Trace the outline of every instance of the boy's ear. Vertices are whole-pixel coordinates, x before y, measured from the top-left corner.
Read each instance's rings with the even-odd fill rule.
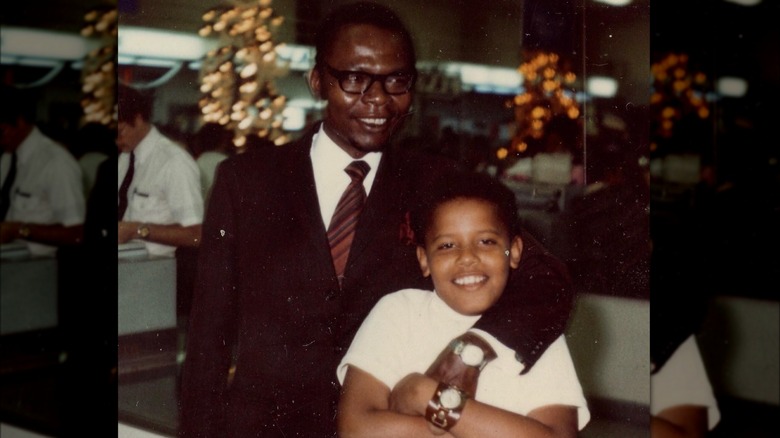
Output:
[[[510,265],[514,270],[518,267],[520,262],[523,250],[523,242],[520,236],[516,236],[512,239],[509,250],[510,252],[509,257],[510,261]]]
[[[417,246],[416,250],[417,256],[421,271],[424,277],[430,276],[430,272],[427,255],[424,248],[421,246]]]

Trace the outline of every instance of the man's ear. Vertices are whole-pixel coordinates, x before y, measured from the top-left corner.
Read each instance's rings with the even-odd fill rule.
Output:
[[[430,270],[429,268],[427,254],[422,246],[417,246],[416,250],[417,256],[421,271],[424,277],[430,276]]]
[[[141,114],[137,114],[131,119],[127,121],[128,125],[133,128],[136,128],[140,126],[144,123],[144,120]]]
[[[523,250],[523,242],[520,236],[514,236],[509,249],[510,253],[509,252],[510,266],[515,270],[519,265],[519,264]]]
[[[310,92],[313,98],[326,100],[323,95],[322,80],[321,75],[319,71],[315,66],[307,72],[306,77]]]

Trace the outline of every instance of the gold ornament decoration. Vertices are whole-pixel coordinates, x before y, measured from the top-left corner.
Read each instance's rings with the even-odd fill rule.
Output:
[[[529,141],[542,139],[546,134],[545,129],[548,123],[556,117],[563,117],[575,120],[581,115],[579,105],[574,97],[575,93],[574,86],[577,79],[576,74],[559,65],[560,56],[553,52],[539,51],[532,54],[529,59],[521,64],[518,69],[523,79],[523,91],[511,100],[506,102],[507,107],[514,110],[514,116],[517,127],[515,134],[512,140],[512,152],[521,153],[527,150]]]
[[[250,136],[262,137],[278,145],[287,143],[291,138],[283,129],[283,111],[286,105],[286,97],[279,94],[275,84],[276,79],[288,74],[288,65],[279,62],[276,52],[278,45],[273,39],[284,21],[271,7],[271,0],[236,0],[227,5],[220,6],[207,11],[202,18],[206,24],[198,31],[201,36],[218,38],[221,46],[205,55],[200,73],[200,90],[202,94],[199,104],[204,123],[215,122],[234,132],[233,142],[236,147],[243,148]]]
[[[89,52],[83,60],[83,66],[81,72],[82,97],[81,102],[84,123],[99,123],[111,127],[115,127],[118,119],[115,90],[116,84],[116,67],[117,47],[116,40],[118,33],[118,16],[116,7],[106,7],[90,10],[84,17],[86,23],[80,32],[83,37],[97,40],[99,47]]]
[[[692,117],[699,120],[707,120],[711,115],[710,100],[709,96],[712,92],[712,85],[705,73],[693,70],[690,64],[689,55],[684,53],[667,53],[658,61],[652,64],[651,71],[653,81],[650,106],[652,129],[651,150],[655,151],[658,147],[658,142],[672,138],[675,131],[686,118]]]

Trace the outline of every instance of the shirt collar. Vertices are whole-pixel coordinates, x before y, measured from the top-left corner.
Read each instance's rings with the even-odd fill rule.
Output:
[[[161,135],[160,133],[154,125],[151,125],[150,130],[147,134],[136,147],[133,151],[135,158],[135,162],[137,163],[145,161],[145,158],[149,156],[152,152]]]
[[[331,139],[324,130],[323,125],[321,125],[318,131],[313,137],[311,150],[310,154],[315,174],[336,174],[341,176],[344,170],[354,159]],[[371,168],[365,179],[366,186],[370,187],[376,174],[382,156],[382,152],[370,152],[359,159],[366,162]]]
[[[432,310],[442,317],[451,320],[462,320],[469,321],[473,326],[481,317],[481,315],[464,315],[459,313],[450,307],[435,290],[433,292],[434,296],[431,301]]]
[[[29,157],[34,154],[35,151],[41,143],[44,136],[36,126],[34,126],[28,135],[21,143],[16,150],[17,160],[19,164],[26,162]]]

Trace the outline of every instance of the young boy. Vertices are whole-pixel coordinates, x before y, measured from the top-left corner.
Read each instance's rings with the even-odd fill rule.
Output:
[[[574,437],[589,421],[590,414],[563,335],[554,342],[529,372],[521,375],[522,366],[515,358],[515,352],[484,331],[473,329],[450,344],[452,348],[436,358],[451,340],[470,329],[483,313],[499,299],[511,274],[520,262],[524,242],[519,237],[514,194],[498,181],[486,175],[457,173],[442,179],[412,214],[411,223],[417,245],[417,256],[423,274],[432,278],[435,291],[407,289],[390,294],[381,299],[364,321],[337,370],[342,389],[339,405],[338,428],[340,437],[375,436],[400,436],[409,437],[442,435],[458,437]],[[456,362],[478,376],[478,385],[446,385],[422,373],[435,368],[432,364],[443,360]]]

